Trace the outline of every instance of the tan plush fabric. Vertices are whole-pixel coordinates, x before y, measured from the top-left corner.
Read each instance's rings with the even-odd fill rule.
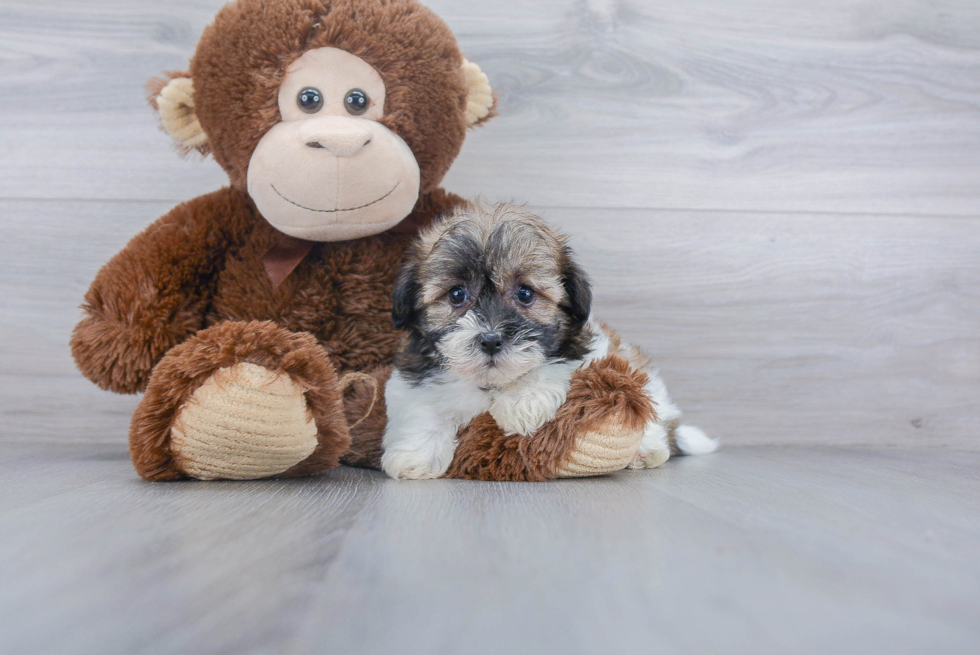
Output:
[[[558,470],[558,477],[583,477],[599,475],[620,470],[628,466],[636,455],[643,434],[642,430],[624,428],[617,430],[608,428],[601,431],[590,431],[582,434],[576,439],[573,449],[568,453],[568,458]]]
[[[495,101],[488,77],[477,64],[464,59],[462,67],[466,80],[468,91],[466,114],[467,124],[473,125],[489,116],[493,108]]]
[[[201,480],[226,479],[257,479],[281,473],[309,457],[317,447],[317,426],[307,406],[303,389],[285,373],[272,371],[252,363],[241,363],[218,371],[193,393],[189,401],[179,413],[172,429],[172,448],[174,456],[184,473]]]
[[[644,371],[635,369],[623,357],[607,356],[574,373],[565,404],[560,407],[554,419],[543,426],[530,438],[519,435],[505,435],[489,414],[479,416],[461,430],[454,460],[446,476],[452,478],[491,480],[538,481],[562,477],[597,475],[626,467],[637,451],[645,424],[656,417],[651,400],[643,390],[650,378]]]
[[[162,123],[168,134],[177,141],[179,145],[187,149],[203,147],[209,139],[201,127],[194,110],[194,94],[193,83],[190,78],[178,77],[172,79],[164,86],[156,100]]]

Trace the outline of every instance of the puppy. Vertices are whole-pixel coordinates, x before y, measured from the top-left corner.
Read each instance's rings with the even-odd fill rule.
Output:
[[[590,317],[592,296],[589,280],[575,261],[566,239],[537,217],[511,205],[488,206],[477,204],[462,208],[426,229],[418,238],[397,278],[393,298],[394,325],[407,331],[385,390],[388,423],[383,442],[382,468],[393,478],[418,479],[442,477],[453,460],[458,429],[480,413],[489,412],[505,433],[529,436],[552,418],[565,401],[575,369],[614,352],[650,373],[646,389],[655,404],[657,419],[648,423],[632,468],[658,467],[674,453],[696,454],[714,451],[718,444],[695,427],[678,424],[680,413],[644,352],[621,341],[616,334]]]

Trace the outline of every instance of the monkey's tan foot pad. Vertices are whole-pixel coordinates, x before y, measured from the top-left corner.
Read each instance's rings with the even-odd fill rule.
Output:
[[[636,456],[643,436],[643,430],[611,425],[608,429],[584,431],[577,436],[573,446],[557,472],[557,477],[562,478],[597,476],[621,470],[630,465]]]
[[[216,371],[190,397],[178,411],[171,429],[171,449],[175,462],[186,475],[201,480],[231,479],[239,480],[264,478],[280,474],[308,458],[317,447],[317,427],[301,386],[285,372],[274,372],[256,364],[243,362]]]

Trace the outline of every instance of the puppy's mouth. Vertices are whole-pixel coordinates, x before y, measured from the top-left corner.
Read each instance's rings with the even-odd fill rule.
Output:
[[[496,388],[508,385],[528,372],[541,362],[534,359],[529,359],[521,356],[522,352],[510,349],[491,355],[482,353],[482,360],[470,367],[470,375],[486,389]]]

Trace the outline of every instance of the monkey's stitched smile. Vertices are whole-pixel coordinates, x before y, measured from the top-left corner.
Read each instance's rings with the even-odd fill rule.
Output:
[[[293,201],[286,197],[276,189],[274,185],[270,184],[270,187],[284,200],[293,205],[308,211],[320,213],[334,213],[358,210],[368,207],[382,201],[393,193],[400,184],[399,180],[391,190],[376,200],[360,206],[351,208],[330,210],[324,209],[316,209],[307,207]]]

